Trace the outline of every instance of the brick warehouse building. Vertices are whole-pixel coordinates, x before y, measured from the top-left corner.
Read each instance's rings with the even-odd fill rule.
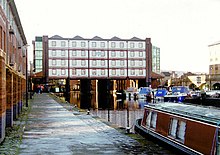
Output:
[[[48,36],[38,37],[37,36],[33,42],[34,51],[34,74],[32,77],[35,84],[43,84],[66,83],[68,78],[70,81],[70,90],[73,88],[72,81],[77,80],[82,81],[86,79],[93,80],[110,80],[112,81],[117,80],[116,84],[117,88],[125,86],[136,86],[137,84],[140,86],[147,86],[151,84],[152,52],[151,38],[141,39],[134,37],[130,39],[121,39],[117,37],[114,37],[110,39],[106,39],[96,36],[90,39],[86,39],[79,36],[76,36],[72,38],[66,38],[56,35],[48,38]]]
[[[27,60],[27,42],[23,30],[19,17],[14,0],[4,0],[0,2],[0,17],[1,15],[0,22],[0,85],[1,89],[0,94],[0,142],[4,141],[5,133],[5,128],[13,126],[13,120],[17,118],[20,113],[22,109],[22,99],[25,92],[26,84],[26,80],[27,66],[26,68]]]

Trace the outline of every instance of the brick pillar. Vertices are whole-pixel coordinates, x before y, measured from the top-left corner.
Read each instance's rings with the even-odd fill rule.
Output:
[[[12,127],[13,125],[13,74],[8,70],[7,69],[6,75],[7,79],[6,77],[6,83],[7,83],[6,87],[7,93],[7,100],[6,104],[7,102],[6,115],[6,126],[8,127]]]
[[[0,51],[0,141],[1,143],[4,140],[5,136],[6,118],[6,77],[5,60],[5,53],[2,51]]]
[[[18,85],[17,83],[18,87],[18,104],[17,102],[18,106],[18,114],[22,113],[21,112],[21,79],[22,78],[18,77]]]
[[[18,117],[18,109],[17,102],[18,104],[17,93],[17,76],[15,73],[13,76],[13,120],[16,120]]]

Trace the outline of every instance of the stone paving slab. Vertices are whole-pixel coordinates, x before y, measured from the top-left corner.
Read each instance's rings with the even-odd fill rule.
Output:
[[[36,94],[32,102],[32,107],[30,113],[28,117],[27,124],[24,130],[23,138],[19,153],[21,155],[61,155],[84,154],[146,154],[143,150],[139,150],[141,147],[139,143],[133,139],[119,132],[115,129],[96,119],[91,116],[84,113],[75,114],[75,112],[66,109],[56,101],[48,94]]]

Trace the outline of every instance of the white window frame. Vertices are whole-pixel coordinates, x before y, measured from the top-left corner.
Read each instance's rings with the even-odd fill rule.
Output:
[[[96,57],[94,56],[96,56],[96,51],[92,51],[92,56]]]
[[[85,75],[86,74],[86,70],[84,69],[81,70],[81,75]]]
[[[57,70],[56,69],[52,69],[52,75],[56,75],[57,74]]]
[[[81,51],[81,56],[86,56],[86,51],[84,50]]]
[[[116,43],[115,42],[111,42],[111,47],[114,48],[116,47]]]
[[[52,61],[52,65],[56,65],[56,60],[53,59]]]
[[[61,50],[61,56],[65,56],[65,50]]]
[[[130,51],[130,57],[134,57],[135,55],[136,54],[132,51]]]
[[[122,51],[120,51],[120,57],[124,57],[124,52]]]
[[[105,57],[105,51],[101,51],[101,56],[104,57]]]
[[[105,42],[101,42],[101,46],[102,48],[105,47]]]
[[[65,60],[61,60],[61,65],[66,65],[66,61]]]
[[[92,47],[96,47],[96,42],[92,42]]]
[[[86,44],[83,40],[81,43],[81,47],[86,47]]]
[[[52,47],[56,47],[56,41],[52,41]]]
[[[65,75],[66,74],[66,70],[65,69],[61,69],[61,75]]]
[[[112,60],[111,63],[112,66],[116,66],[116,61],[114,60]]]
[[[72,47],[76,47],[77,44],[76,41],[72,41]]]
[[[141,51],[139,51],[139,57],[143,57],[143,52]]]
[[[56,50],[52,50],[52,56],[56,56]]]
[[[96,66],[97,65],[97,61],[96,60],[92,60],[92,66]]]
[[[131,60],[130,63],[131,66],[135,66],[135,60]]]
[[[81,66],[86,66],[86,61],[85,60],[81,60]]]
[[[133,68],[131,71],[131,75],[135,75],[135,70]]]
[[[112,69],[112,75],[116,75],[116,70],[114,69]]]
[[[130,43],[130,47],[133,48],[134,48],[134,43],[132,43],[134,42]]]
[[[124,69],[120,69],[120,74],[122,75],[126,74],[125,73]]]
[[[65,41],[61,41],[61,47],[66,47],[66,42]]]
[[[139,75],[143,75],[143,70],[141,68],[139,71]]]
[[[115,51],[111,51],[111,56],[114,57],[116,56],[116,52]]]
[[[92,71],[92,75],[96,75],[96,70],[94,68]]]
[[[77,56],[77,51],[75,50],[72,51],[72,56]]]
[[[72,69],[72,75],[76,75],[77,74],[77,70],[76,69]]]
[[[77,65],[77,61],[76,60],[72,60],[72,65],[75,66]]]
[[[119,44],[120,48],[124,48],[124,42],[120,42],[120,46]]]
[[[143,48],[143,43],[138,43],[138,47],[141,48]]]
[[[103,69],[101,69],[101,75],[105,75],[105,70]]]
[[[139,66],[143,66],[143,61],[141,60],[139,60]]]
[[[120,66],[124,66],[125,62],[124,64],[124,60],[120,60]]]
[[[105,60],[101,60],[101,66],[105,66]]]

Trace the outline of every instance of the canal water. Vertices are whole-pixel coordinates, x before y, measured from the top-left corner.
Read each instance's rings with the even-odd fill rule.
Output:
[[[144,105],[148,104],[148,102],[147,101],[143,99],[135,100],[133,98],[129,99],[125,99],[120,96],[113,93],[108,94],[110,95],[99,96],[94,93],[92,93],[89,95],[80,95],[80,92],[76,91],[71,93],[71,101],[70,99],[71,104],[75,104],[78,107],[84,109],[88,109],[92,115],[97,116],[120,127],[123,128],[131,128],[131,131],[134,132],[133,128],[135,120],[142,117],[143,115]]]

